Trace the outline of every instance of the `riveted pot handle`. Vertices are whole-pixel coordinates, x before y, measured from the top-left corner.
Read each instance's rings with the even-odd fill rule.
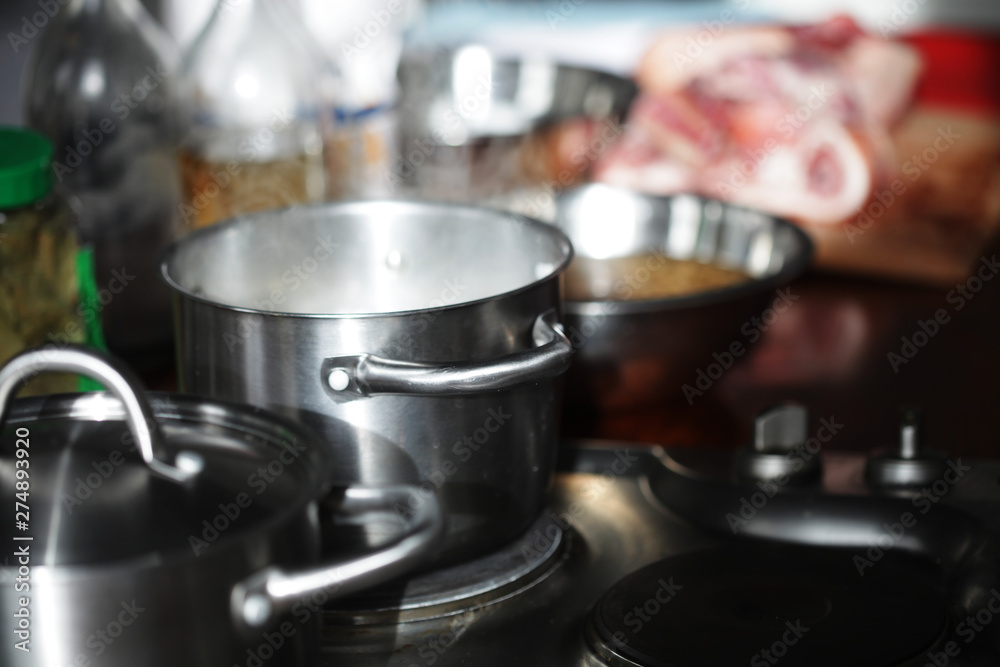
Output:
[[[554,312],[550,311],[535,319],[532,332],[535,348],[486,361],[465,363],[419,363],[398,361],[368,354],[341,356],[326,359],[321,368],[322,381],[331,395],[340,400],[381,394],[449,396],[500,390],[520,384],[558,376],[569,367],[573,350],[572,345],[556,321]]]
[[[143,460],[152,471],[171,480],[182,482],[189,480],[201,469],[203,463],[195,454],[183,452],[177,456],[176,466],[167,463],[156,431],[150,428],[155,422],[152,411],[141,390],[141,384],[129,370],[106,354],[76,346],[67,346],[55,349],[37,349],[24,352],[10,359],[0,371],[0,424],[9,402],[21,384],[42,373],[51,372],[67,372],[83,375],[99,382],[123,404],[127,422]]]
[[[407,485],[372,487],[358,485],[348,487],[338,514],[364,517],[392,516],[404,521],[405,532],[384,546],[369,554],[300,571],[289,571],[273,565],[255,573],[236,585],[231,593],[231,608],[234,619],[243,630],[265,628],[304,599],[322,591],[331,597],[346,595],[390,580],[409,572],[427,558],[444,535],[445,521],[442,508],[435,494],[422,493],[419,487]],[[420,503],[411,503],[413,497],[420,498]]]

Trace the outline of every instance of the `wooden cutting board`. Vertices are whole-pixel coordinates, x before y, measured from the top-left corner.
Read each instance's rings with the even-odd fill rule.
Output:
[[[892,133],[896,156],[895,169],[884,178],[860,213],[854,219],[832,226],[801,221],[816,243],[818,267],[933,284],[949,285],[965,279],[979,260],[982,251],[1000,227],[1000,122],[988,118],[950,110],[919,106],[908,113]]]

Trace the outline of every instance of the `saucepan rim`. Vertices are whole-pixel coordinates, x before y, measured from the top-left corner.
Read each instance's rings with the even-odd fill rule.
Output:
[[[468,308],[524,293],[560,276],[570,264],[574,255],[572,243],[562,229],[534,218],[520,214],[493,208],[442,201],[407,199],[360,199],[332,202],[306,204],[242,215],[194,231],[171,243],[160,256],[160,278],[172,289],[186,298],[206,305],[235,312],[257,315],[318,320],[347,320],[413,316]],[[187,288],[171,275],[172,265],[184,245],[197,243],[211,235],[221,234],[230,229],[253,224],[255,220],[272,217],[279,218],[296,211],[349,210],[353,208],[384,208],[436,210],[460,212],[464,214],[483,215],[510,220],[511,224],[524,225],[553,239],[562,259],[545,275],[514,289],[480,298],[451,304],[416,309],[358,313],[302,313],[260,309],[230,304],[197,294]],[[279,224],[295,224],[285,218]]]

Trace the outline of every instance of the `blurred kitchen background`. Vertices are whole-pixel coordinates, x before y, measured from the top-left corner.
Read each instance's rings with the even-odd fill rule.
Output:
[[[678,441],[697,433],[702,442],[725,443],[761,409],[785,397],[801,400],[817,414],[847,414],[859,427],[838,441],[846,447],[893,439],[892,405],[905,401],[938,409],[929,426],[931,437],[949,433],[980,445],[997,424],[984,416],[995,406],[995,394],[981,372],[1000,372],[995,336],[1000,285],[976,300],[960,318],[948,291],[964,285],[996,242],[1000,209],[1000,4],[994,0],[827,0],[803,3],[785,0],[645,1],[360,0],[352,2],[290,0],[317,44],[340,69],[338,117],[365,118],[371,110],[395,109],[404,132],[416,106],[398,103],[396,67],[403,50],[476,43],[498,57],[551,60],[637,79],[641,91],[656,93],[636,108],[626,127],[643,129],[643,119],[661,118],[652,138],[678,148],[675,155],[626,152],[637,135],[626,132],[623,154],[608,154],[601,180],[667,195],[687,190],[722,196],[697,176],[707,173],[695,137],[713,136],[715,129],[697,124],[715,112],[699,97],[691,92],[708,80],[736,88],[752,80],[753,72],[713,79],[713,57],[700,57],[724,35],[731,46],[738,25],[798,25],[797,32],[766,33],[748,53],[772,53],[788,48],[789,34],[819,47],[829,61],[864,80],[874,100],[876,128],[857,109],[823,110],[850,118],[834,130],[834,156],[816,163],[816,178],[834,191],[790,201],[803,175],[794,170],[762,176],[761,164],[751,165],[751,187],[730,188],[733,201],[795,219],[815,240],[819,270],[795,285],[804,301],[767,331],[760,343],[697,402],[684,403],[677,384],[668,409],[606,415],[580,414],[568,422],[568,433],[650,441]],[[41,0],[8,0],[0,5],[0,91],[0,125],[24,125],[25,66],[40,37],[11,41],[38,14]],[[146,0],[145,4],[182,50],[189,48],[217,3],[213,0]],[[920,356],[920,371],[886,357],[941,307],[956,318]],[[593,127],[570,127],[545,145],[543,182],[560,180],[559,140],[576,137],[576,148],[593,140]],[[761,138],[760,125],[782,128],[766,105],[752,106],[737,124],[745,134],[721,139]],[[385,195],[385,169],[344,187],[346,195]],[[903,196],[892,184],[909,168],[919,175],[904,205],[885,204],[884,198]],[[383,151],[380,165],[391,164],[396,150],[406,158],[416,142],[396,146],[374,131]],[[436,185],[444,196],[474,193],[475,183],[459,188],[454,170]],[[824,82],[809,78],[798,107],[784,105],[780,113],[817,111],[807,93]],[[847,45],[864,32],[870,50],[850,52]],[[933,147],[934,170],[920,166]],[[742,152],[724,168],[741,169]],[[649,174],[669,175],[647,188]],[[224,0],[235,11],[247,0]],[[424,183],[424,194],[435,194],[435,183]],[[524,211],[545,218],[537,204]],[[396,175],[414,167],[404,159]],[[950,151],[955,136],[968,137]],[[393,16],[384,26],[378,16]]]
[[[531,0],[409,0],[415,20],[418,15],[433,38],[448,42],[481,40],[510,51],[550,51],[575,61],[622,71],[635,63],[653,34],[664,27],[712,18],[724,4],[694,0],[661,0],[618,2],[592,0],[537,1]],[[891,20],[894,8],[900,8],[906,18],[906,31],[929,25],[945,25],[979,31],[1000,29],[1000,3],[983,0],[827,0],[805,3],[782,0],[741,0],[728,3],[741,10],[741,21],[779,16],[790,21],[816,21],[841,12],[848,13],[866,27],[877,30],[879,20]],[[187,46],[208,18],[215,4],[214,0],[142,0],[147,9],[164,24],[180,46]],[[20,95],[24,67],[37,39],[14,51],[8,43],[0,60],[0,84],[5,92],[0,98],[0,123],[20,125],[22,120]],[[369,13],[385,4],[379,0],[357,0],[350,2],[324,2],[320,0],[301,0],[310,17],[323,16],[325,20],[311,25],[319,32],[332,26],[337,39],[353,33],[352,19],[363,24]],[[19,31],[25,18],[39,10],[37,0],[10,0],[0,4],[0,35]],[[629,39],[640,34],[644,39]]]

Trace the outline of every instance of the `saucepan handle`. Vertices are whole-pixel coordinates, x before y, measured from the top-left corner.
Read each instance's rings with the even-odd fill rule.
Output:
[[[350,355],[327,358],[321,366],[322,381],[334,398],[344,399],[370,396],[379,394],[451,396],[500,390],[525,383],[558,376],[569,367],[573,350],[572,345],[557,322],[553,310],[537,317],[533,325],[532,336],[536,347],[488,361],[461,363],[418,363],[393,360],[369,354]]]
[[[76,346],[66,346],[54,349],[33,349],[14,356],[0,371],[0,424],[3,420],[8,403],[22,384],[40,374],[50,372],[67,372],[83,375],[99,382],[120,401],[125,410],[127,422],[143,460],[152,471],[174,481],[183,482],[193,477],[202,468],[195,454],[183,453],[178,458],[178,466],[165,462],[164,451],[152,426],[156,424],[152,411],[141,390],[141,383],[129,370],[106,354]]]
[[[398,577],[413,569],[430,555],[444,534],[445,521],[441,505],[434,494],[421,493],[418,487],[408,485],[378,486],[355,485],[347,488],[345,498],[337,513],[349,516],[398,517],[404,521],[405,529],[403,533],[384,546],[363,556],[321,564],[314,568],[290,572],[278,566],[270,566],[249,576],[234,587],[231,597],[232,614],[238,625],[250,630],[265,627],[308,596],[323,592],[332,597],[346,595]],[[421,498],[421,503],[410,503],[414,496]],[[399,507],[405,507],[407,512],[396,512]]]

